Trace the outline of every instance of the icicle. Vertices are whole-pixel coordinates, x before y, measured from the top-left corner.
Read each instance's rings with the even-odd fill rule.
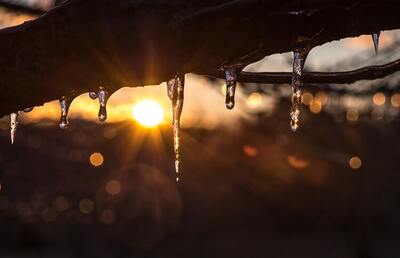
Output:
[[[105,122],[107,118],[107,112],[106,108],[107,102],[109,98],[109,92],[102,87],[101,86],[97,94],[97,95],[99,99],[100,106],[98,116],[100,122]]]
[[[27,113],[31,112],[34,108],[32,107],[30,108],[26,108],[23,110],[26,114]]]
[[[374,45],[375,53],[378,54],[379,43],[380,33],[381,32],[378,32],[374,33],[371,35],[373,40]]]
[[[175,160],[175,164],[176,180],[178,183],[179,179],[180,167],[180,120],[184,102],[184,88],[185,80],[184,76],[176,76],[175,78],[168,81],[167,84],[167,90],[168,96],[172,102],[172,110],[173,138],[174,146]]]
[[[10,114],[10,128],[11,140],[11,144],[14,144],[16,137],[16,133],[18,125],[18,122],[19,112],[15,113]]]
[[[67,129],[69,124],[68,117],[68,113],[71,102],[71,99],[67,97],[63,96],[59,101],[60,102],[61,112],[61,116],[59,126],[62,129]]]
[[[299,118],[301,107],[301,96],[302,78],[304,65],[309,52],[308,47],[303,49],[298,49],[294,51],[293,71],[292,84],[292,91],[293,95],[292,100],[292,105],[290,114],[291,120],[290,124],[293,132],[296,132],[299,126]]]
[[[98,98],[98,96],[96,92],[89,92],[89,97],[94,100]]]
[[[237,80],[237,70],[233,68],[224,68],[224,72],[226,83],[226,105],[227,109],[233,109],[235,105],[235,95]]]

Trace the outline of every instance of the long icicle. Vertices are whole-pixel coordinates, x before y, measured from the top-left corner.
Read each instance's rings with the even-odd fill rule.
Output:
[[[107,119],[107,111],[106,106],[110,95],[109,92],[102,87],[101,86],[97,94],[99,101],[100,106],[99,109],[98,118],[100,122],[104,123]]]
[[[296,132],[299,127],[299,118],[301,110],[301,90],[303,82],[302,79],[303,74],[303,70],[305,62],[310,50],[309,48],[304,48],[302,49],[298,49],[294,51],[293,71],[292,84],[292,94],[293,92],[292,101],[292,105],[290,114],[291,120],[290,124],[293,132]]]
[[[14,144],[16,137],[16,133],[18,126],[18,122],[19,112],[15,113],[11,113],[10,116],[10,128],[11,144]]]
[[[179,182],[180,178],[179,176],[180,172],[180,131],[180,120],[183,108],[184,100],[184,89],[185,79],[184,75],[182,76],[177,75],[174,79],[172,79],[167,82],[167,90],[168,96],[172,102],[172,115],[173,135],[174,149],[175,159],[175,163],[176,181]]]
[[[226,103],[225,101],[226,106],[229,110],[233,109],[235,105],[235,95],[237,82],[238,74],[238,70],[234,68],[224,68],[224,72],[226,83]]]
[[[374,45],[375,53],[378,54],[379,46],[379,44],[380,32],[376,32],[371,35],[373,40]]]
[[[59,101],[60,102],[61,112],[61,116],[59,126],[62,129],[67,129],[69,124],[68,118],[68,114],[71,102],[72,102],[70,97],[63,96]]]

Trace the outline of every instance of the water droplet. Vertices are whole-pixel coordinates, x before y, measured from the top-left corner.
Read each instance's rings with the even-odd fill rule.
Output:
[[[299,118],[301,111],[301,106],[302,102],[301,97],[301,90],[303,82],[302,80],[303,72],[304,65],[307,57],[310,50],[307,48],[302,49],[298,49],[294,51],[293,71],[292,84],[292,91],[293,95],[292,100],[292,105],[290,114],[291,120],[290,125],[293,132],[297,131],[299,127]]]
[[[98,96],[96,92],[89,92],[89,97],[94,100],[98,98]]]
[[[102,87],[101,86],[97,94],[97,95],[99,99],[100,106],[98,116],[99,121],[103,123],[104,122],[106,121],[107,117],[107,112],[106,107],[109,97],[109,92]]]
[[[234,108],[235,104],[235,94],[237,82],[237,76],[238,72],[237,69],[233,68],[226,68],[225,67],[224,72],[226,83],[226,108],[230,110]]]
[[[185,80],[184,76],[177,76],[173,79],[169,80],[167,83],[168,91],[168,95],[172,102],[172,116],[173,134],[173,138],[175,158],[175,165],[176,179],[177,183],[180,179],[179,177],[180,169],[180,120],[183,108],[184,100],[184,88]]]
[[[26,113],[29,113],[30,112],[35,108],[33,107],[29,108],[25,108],[23,111]]]
[[[374,33],[371,35],[373,40],[374,45],[375,53],[378,54],[379,43],[380,33],[381,32],[378,32]]]
[[[68,117],[69,108],[71,103],[71,99],[68,97],[63,96],[59,101],[60,102],[61,112],[61,116],[59,126],[62,129],[67,129],[69,124]]]
[[[10,128],[11,140],[11,144],[14,144],[16,137],[16,133],[18,125],[18,122],[19,112],[15,113],[11,113],[10,116]]]

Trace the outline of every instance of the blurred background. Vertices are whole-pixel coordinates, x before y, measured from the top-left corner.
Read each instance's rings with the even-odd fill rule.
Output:
[[[66,131],[58,129],[60,110],[58,101],[51,102],[21,115],[15,146],[10,146],[9,117],[0,119],[0,257],[235,257],[342,257],[373,258],[398,257],[400,253],[400,192],[399,145],[400,72],[386,78],[372,81],[361,81],[351,85],[307,85],[303,92],[303,108],[300,131],[294,134],[290,131],[289,120],[291,85],[245,84],[239,85],[236,108],[232,111],[225,110],[224,81],[187,74],[184,110],[182,120],[182,180],[176,184],[173,163],[172,131],[170,126],[171,105],[166,93],[166,83],[142,88],[124,88],[113,94],[108,103],[108,120],[105,125],[97,122],[98,102],[84,94],[74,100],[70,110],[70,129]],[[370,65],[383,64],[399,58],[400,31],[385,31],[381,34],[379,55],[375,54],[371,35],[335,41],[313,49],[304,68],[310,71],[346,71]],[[63,1],[20,0],[16,1],[0,1],[0,24],[1,28],[16,25],[33,18]],[[249,71],[291,71],[292,53],[285,53],[268,57],[245,68]]]

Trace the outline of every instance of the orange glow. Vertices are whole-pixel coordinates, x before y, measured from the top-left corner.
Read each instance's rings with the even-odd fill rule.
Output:
[[[253,157],[257,156],[258,154],[258,150],[254,147],[249,145],[245,145],[244,147],[243,145],[243,152],[246,156]]]
[[[315,100],[320,102],[322,105],[326,105],[328,101],[328,97],[326,93],[322,91],[318,91],[320,92],[317,92],[315,96]]]
[[[251,108],[255,108],[259,107],[262,103],[262,95],[260,93],[256,92],[251,94],[250,94],[248,98],[247,99],[247,105]]]
[[[293,155],[289,155],[288,157],[288,161],[289,165],[293,167],[294,168],[299,169],[303,169],[309,166],[309,162],[305,160],[297,158],[297,157]]]
[[[359,112],[357,110],[353,110],[351,109],[346,112],[346,117],[348,121],[353,122],[357,121],[359,118]]]
[[[312,103],[310,105],[310,111],[315,114],[317,114],[321,112],[322,110],[322,106],[321,102],[317,101],[312,101]]]
[[[157,126],[163,121],[164,117],[164,113],[161,107],[157,102],[150,100],[143,100],[134,106],[132,113],[133,118],[142,125],[146,127],[155,127]]]
[[[373,50],[373,44],[372,40],[371,35],[365,35],[355,38],[351,38],[347,40],[348,46],[353,48],[368,47],[372,47],[371,50]],[[387,33],[382,32],[380,36],[379,43],[379,48],[388,46],[392,44],[394,39],[393,38],[390,34],[385,34]]]
[[[373,99],[373,103],[378,106],[381,106],[385,104],[386,100],[386,98],[384,94],[382,93],[376,93],[375,95],[374,93]]]
[[[89,157],[90,162],[93,166],[97,167],[102,165],[104,161],[104,158],[102,154],[100,153],[93,153],[92,155],[91,153],[90,159]]]
[[[121,190],[121,186],[119,182],[116,180],[112,180],[108,182],[107,183],[105,187],[106,191],[111,195],[117,195],[119,194]]]
[[[310,105],[313,101],[314,98],[312,94],[308,92],[305,92],[302,96],[302,103],[305,105]]]
[[[355,156],[356,157],[352,157],[349,161],[349,165],[352,169],[356,170],[360,168],[361,168],[362,164],[362,160],[359,157]]]
[[[391,99],[391,103],[393,107],[398,108],[400,107],[400,94],[398,93],[394,93],[396,94],[392,95]]]

